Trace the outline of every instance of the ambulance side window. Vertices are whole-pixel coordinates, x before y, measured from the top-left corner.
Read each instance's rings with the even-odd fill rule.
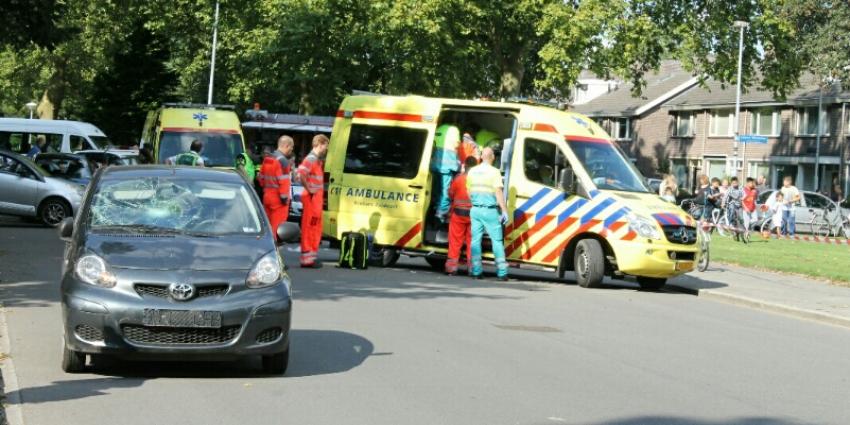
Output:
[[[351,128],[343,172],[349,174],[358,174],[408,179],[414,178],[419,172],[420,165],[428,134],[427,130],[395,127],[354,124]]]
[[[526,178],[532,181],[551,187],[557,187],[557,181],[559,173],[566,165],[566,159],[555,144],[537,139],[526,139],[523,152],[524,156],[523,162]]]

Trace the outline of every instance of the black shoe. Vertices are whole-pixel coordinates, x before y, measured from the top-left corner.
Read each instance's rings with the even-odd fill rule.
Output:
[[[320,269],[323,267],[323,264],[319,262],[318,262],[308,265],[303,264],[302,263],[301,268],[305,268]]]
[[[482,275],[478,274],[480,275],[470,275],[470,279],[471,278],[475,280],[480,280],[482,279]]]
[[[457,272],[456,271],[454,272],[446,272],[446,275],[449,276],[457,276]]]
[[[500,276],[496,278],[498,279],[496,280],[504,282],[510,281],[509,280],[508,276]]]

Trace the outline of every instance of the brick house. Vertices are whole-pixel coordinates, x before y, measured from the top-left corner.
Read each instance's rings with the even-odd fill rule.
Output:
[[[696,86],[668,101],[663,105],[670,115],[671,122],[669,142],[664,153],[670,162],[670,169],[690,174],[699,173],[721,178],[736,174],[740,177],[766,176],[770,186],[776,187],[784,176],[793,176],[796,185],[802,189],[829,192],[834,179],[847,183],[847,144],[848,128],[846,104],[850,98],[850,93],[842,93],[837,84],[824,89],[822,103],[822,131],[819,156],[817,146],[819,88],[814,76],[807,75],[801,79],[800,87],[792,92],[783,100],[777,99],[769,92],[752,88],[742,95],[739,134],[765,136],[768,143],[738,143],[737,164],[734,149],[735,117],[735,86],[724,86],[714,81],[708,81],[705,87]],[[815,187],[815,162],[819,162],[819,184]]]
[[[622,83],[612,90],[584,104],[574,106],[572,110],[585,114],[599,123],[617,142],[643,174],[650,177],[668,173],[676,175],[682,188],[693,189],[698,173],[720,178],[736,174],[740,177],[766,176],[770,186],[776,187],[784,176],[791,175],[800,189],[815,190],[815,162],[819,163],[818,191],[829,192],[835,179],[841,182],[845,196],[850,188],[850,151],[847,140],[850,135],[850,92],[842,91],[837,84],[824,88],[822,100],[823,120],[819,154],[817,148],[819,88],[814,76],[808,75],[801,79],[799,88],[789,93],[786,99],[777,99],[769,92],[752,88],[742,94],[739,134],[765,136],[768,143],[739,143],[737,165],[734,160],[735,106],[735,87],[710,80],[702,86],[675,61],[666,61],[656,73],[646,76],[647,84],[640,97],[632,97],[631,84]]]

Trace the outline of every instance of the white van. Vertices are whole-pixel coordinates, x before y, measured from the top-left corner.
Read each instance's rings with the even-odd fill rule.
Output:
[[[9,118],[0,118],[0,150],[6,150],[25,155],[35,143],[38,136],[45,136],[47,144],[44,152],[55,152],[68,153],[80,150],[92,149],[101,150],[111,146],[110,141],[100,129],[89,123],[76,121]]]

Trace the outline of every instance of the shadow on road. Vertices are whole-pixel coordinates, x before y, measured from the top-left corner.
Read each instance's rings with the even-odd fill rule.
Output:
[[[619,419],[608,421],[593,423],[596,425],[796,425],[801,423],[778,418],[764,417],[749,417],[737,418],[726,420],[709,420],[670,416],[643,416],[639,417]]]
[[[29,219],[20,217],[0,215],[0,228],[40,228],[48,229],[50,228],[39,222],[35,218]]]
[[[364,337],[347,332],[328,330],[292,329],[290,336],[290,357],[288,370],[284,377],[301,377],[322,375],[346,372],[362,364],[374,351],[373,344]],[[259,356],[252,356],[230,362],[216,361],[152,361],[128,360],[106,357],[96,357],[92,373],[108,376],[130,379],[173,378],[221,379],[228,378],[275,378],[279,376],[267,375],[262,372]],[[24,395],[30,390],[24,389]],[[390,353],[378,353],[384,355]]]
[[[107,394],[108,390],[120,388],[132,388],[141,386],[144,381],[143,379],[101,378],[92,378],[90,379],[55,381],[48,385],[21,389],[6,395],[7,400],[18,400],[19,395],[22,404],[36,404],[79,399]]]

